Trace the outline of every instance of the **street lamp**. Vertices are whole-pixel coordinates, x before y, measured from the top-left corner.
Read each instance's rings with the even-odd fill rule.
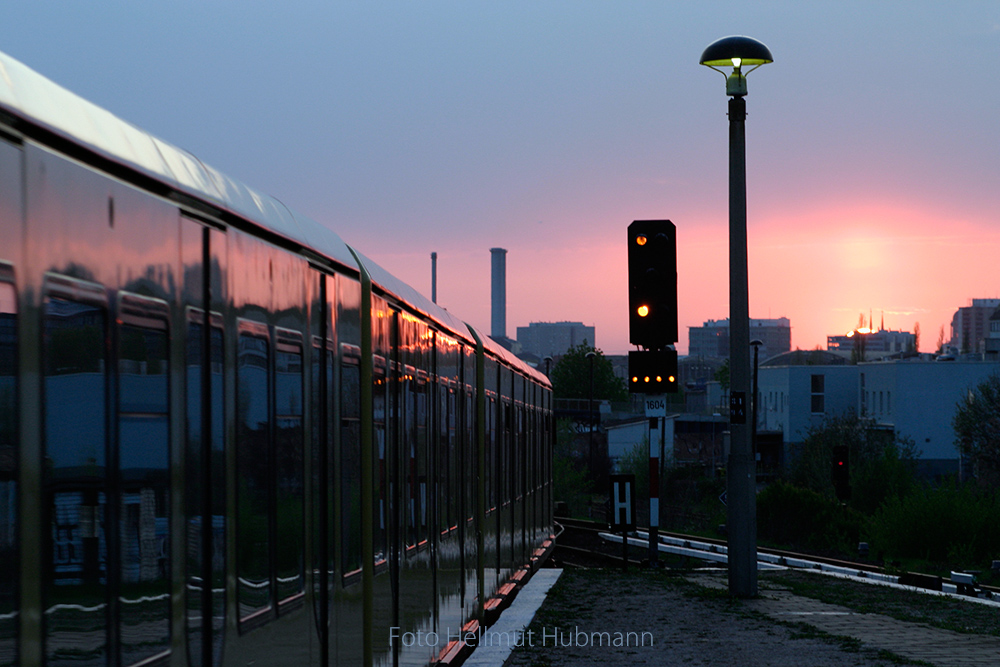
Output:
[[[589,464],[592,477],[596,479],[597,473],[596,453],[594,443],[594,360],[597,354],[593,350],[584,355],[589,361],[589,386],[588,416],[590,423],[588,451]]]
[[[699,62],[726,75],[726,91],[729,96],[730,148],[730,183],[729,206],[730,250],[730,419],[731,444],[727,470],[727,524],[729,561],[728,566],[730,594],[739,597],[754,597],[757,593],[756,524],[756,478],[755,461],[746,418],[747,398],[750,387],[749,323],[746,212],[745,103],[744,97],[747,93],[746,74],[760,66],[773,61],[772,54],[763,43],[745,36],[730,36],[715,41],[704,50]],[[733,67],[731,75],[719,69]],[[745,65],[752,68],[745,74],[742,69]]]

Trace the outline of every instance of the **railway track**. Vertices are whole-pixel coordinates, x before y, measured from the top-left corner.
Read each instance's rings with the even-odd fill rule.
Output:
[[[939,576],[910,572],[893,575],[877,564],[838,559],[775,549],[758,549],[758,558],[762,568],[783,568],[812,570],[874,582],[879,582],[1000,602],[1000,588],[977,584],[974,574],[953,571],[950,580]],[[559,518],[556,522],[560,528],[554,554],[555,561],[567,567],[597,567],[622,566],[621,536],[609,534],[607,524],[586,520]],[[689,535],[661,530],[658,535],[660,551],[674,554],[686,559],[695,559],[724,564],[727,560],[727,546],[724,540]],[[628,566],[644,566],[648,564],[648,532],[641,530],[629,534],[630,554]],[[638,550],[644,557],[640,560],[634,558]]]

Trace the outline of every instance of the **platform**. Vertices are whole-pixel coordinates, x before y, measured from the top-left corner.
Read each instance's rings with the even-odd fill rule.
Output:
[[[760,574],[760,597],[750,600],[729,599],[726,570],[715,569],[669,574],[644,570],[565,570],[539,570],[491,630],[514,638],[519,631],[523,639],[514,646],[479,646],[465,663],[476,667],[632,664],[657,665],[706,665],[847,667],[880,664],[922,664],[956,666],[992,666],[1000,664],[1000,637],[992,634],[959,633],[919,622],[902,621],[883,613],[868,613],[792,593],[777,572]],[[949,600],[947,604],[981,607],[975,603]],[[797,573],[798,577],[826,579],[821,574]],[[883,588],[891,597],[904,594]],[[846,580],[842,585],[863,586]]]

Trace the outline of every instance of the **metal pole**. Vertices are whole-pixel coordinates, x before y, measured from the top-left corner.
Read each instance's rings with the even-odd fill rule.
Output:
[[[734,419],[731,411],[731,443],[727,474],[728,518],[728,569],[730,593],[737,597],[748,598],[757,596],[756,537],[756,472],[745,413],[747,396],[750,388],[749,325],[746,211],[745,100],[741,94],[729,99],[730,143],[730,335],[731,400],[742,400],[743,418]]]
[[[659,504],[659,451],[664,435],[666,418],[651,417],[648,422],[649,426],[649,553],[649,564],[652,569],[658,567],[658,538]],[[654,438],[654,431],[660,422],[659,438]]]
[[[758,418],[758,398],[759,394],[758,385],[758,356],[759,348],[763,343],[759,340],[753,340],[751,344],[754,350],[753,357],[753,379],[752,402],[751,441],[751,450],[755,464],[758,451],[757,442]]]
[[[431,253],[432,271],[432,302],[436,304],[437,302],[437,255],[436,251]]]

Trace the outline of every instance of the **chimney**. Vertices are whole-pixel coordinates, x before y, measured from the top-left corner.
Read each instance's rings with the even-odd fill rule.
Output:
[[[505,258],[507,250],[502,248],[491,248],[492,263],[491,318],[491,337],[495,339],[506,338],[506,281]]]
[[[432,277],[432,302],[436,304],[437,302],[437,253],[432,251],[431,255]]]

